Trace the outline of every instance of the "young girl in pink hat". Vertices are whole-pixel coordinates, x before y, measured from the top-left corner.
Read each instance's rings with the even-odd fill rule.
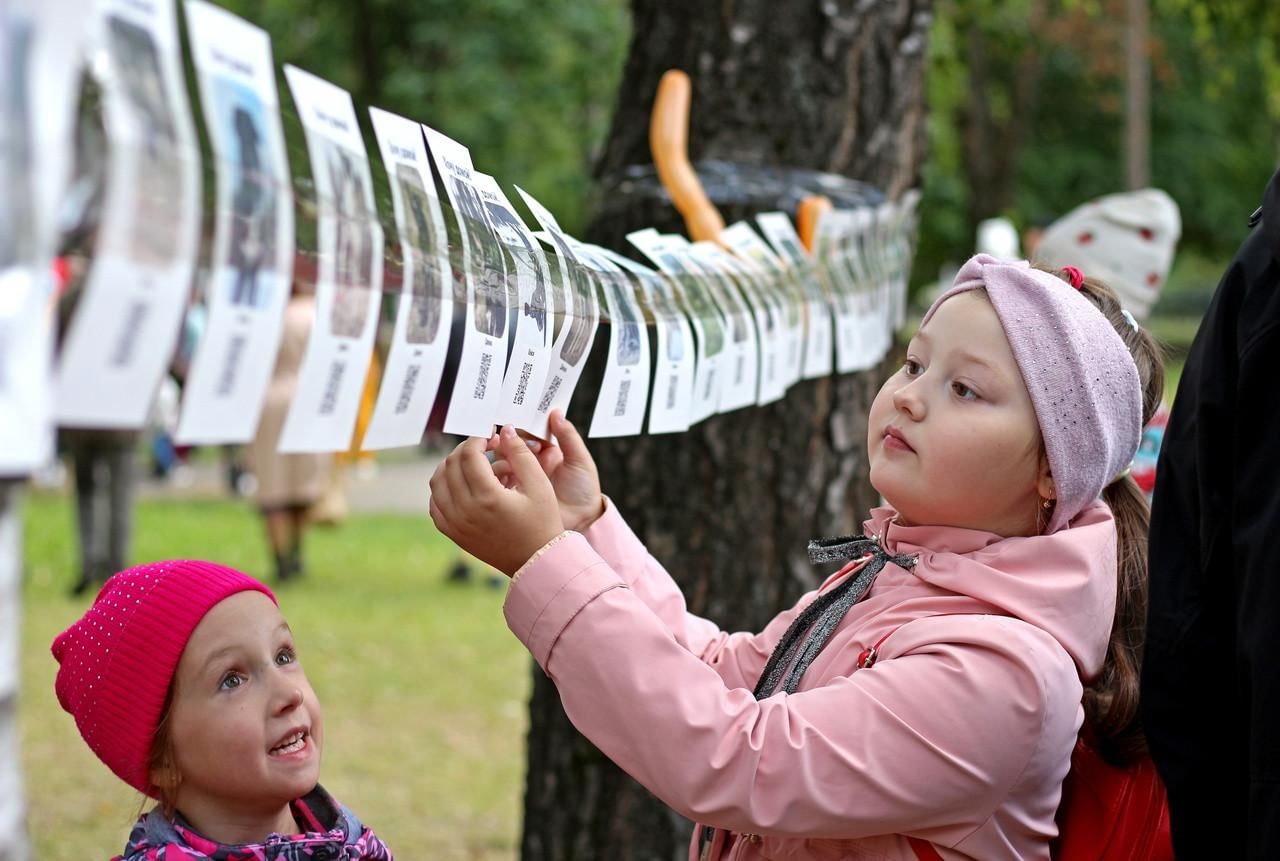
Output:
[[[981,254],[969,261],[926,315],[902,368],[885,383],[871,407],[867,445],[872,483],[888,502],[865,522],[865,537],[812,543],[814,560],[849,560],[845,567],[758,633],[727,633],[688,612],[676,585],[601,495],[595,467],[575,428],[558,416],[551,427],[560,444],[533,451],[508,427],[492,440],[468,440],[446,459],[431,480],[433,521],[459,546],[514,577],[504,609],[509,625],[556,684],[568,717],[603,752],[675,810],[697,822],[692,859],[1049,859],[1062,787],[1083,724],[1105,754],[1117,761],[1142,753],[1137,717],[1137,676],[1145,608],[1146,502],[1126,471],[1163,387],[1154,341],[1126,320],[1112,292],[1070,270],[1059,276]],[[500,452],[492,466],[485,447]]]
[[[160,803],[138,820],[118,861],[155,861],[194,858],[222,861],[300,861],[318,858],[389,861],[392,855],[378,837],[318,784],[323,735],[322,710],[300,662],[292,633],[268,587],[238,571],[206,561],[174,560],[133,567],[111,577],[83,617],[55,639],[51,649],[60,665],[54,689],[91,749],[122,780]]]

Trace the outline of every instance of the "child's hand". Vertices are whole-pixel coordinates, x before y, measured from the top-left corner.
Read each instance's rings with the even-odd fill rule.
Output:
[[[437,527],[463,550],[510,576],[544,545],[563,530],[554,490],[535,455],[508,425],[498,436],[498,450],[510,468],[511,476],[507,486],[497,477],[485,454],[486,440],[470,439],[462,443],[439,465],[431,479],[430,515]]]
[[[564,529],[583,531],[604,513],[604,504],[597,468],[582,438],[572,423],[558,409],[552,411],[549,418],[549,428],[559,444],[530,442],[530,447],[553,485]],[[499,445],[499,435],[494,435],[486,448],[499,451],[493,466],[494,473],[505,485],[513,481],[511,465],[502,457]]]

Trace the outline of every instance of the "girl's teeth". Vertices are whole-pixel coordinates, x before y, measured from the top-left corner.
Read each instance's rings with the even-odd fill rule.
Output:
[[[272,754],[282,755],[291,753],[301,749],[304,745],[305,739],[305,735],[300,735],[292,741],[288,743],[277,747],[272,750]]]

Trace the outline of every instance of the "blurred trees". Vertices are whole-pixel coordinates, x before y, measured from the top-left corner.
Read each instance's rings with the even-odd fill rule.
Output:
[[[272,36],[276,62],[296,64],[351,91],[361,114],[371,104],[426,123],[468,146],[478,169],[494,175],[503,183],[518,182],[548,206],[568,230],[578,232],[584,223],[591,164],[609,123],[629,34],[627,6],[624,0],[542,0],[538,4],[511,0],[418,0],[412,3],[381,0],[215,0],[227,8],[266,29]]]
[[[962,260],[973,249],[975,224],[983,218],[1005,214],[1021,227],[1054,218],[1089,198],[1125,188],[1124,132],[1125,0],[940,0],[930,43],[930,159],[926,164],[921,248],[915,271],[916,280],[935,278],[942,263]],[[1244,222],[1276,164],[1280,137],[1280,6],[1269,0],[1151,0],[1151,184],[1169,192],[1183,209],[1184,233],[1180,248],[1213,258],[1228,258],[1243,235]]]
[[[588,220],[590,173],[612,114],[632,25],[626,0],[473,0],[469,2],[364,0],[224,0],[227,6],[270,31],[279,61],[296,63],[351,89],[361,106],[372,104],[422,120],[468,145],[479,169],[531,189],[572,232],[581,232]],[[929,145],[917,281],[933,279],[944,262],[961,260],[973,249],[976,221],[1003,213],[1021,227],[1058,216],[1086,199],[1124,187],[1125,0],[938,0],[929,40]],[[1280,153],[1280,4],[1272,0],[1151,0],[1151,180],[1179,201],[1185,224],[1182,249],[1220,260],[1230,255],[1241,235],[1241,218],[1250,210]]]

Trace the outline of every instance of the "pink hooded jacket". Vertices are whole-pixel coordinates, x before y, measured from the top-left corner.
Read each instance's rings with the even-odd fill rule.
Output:
[[[504,608],[509,625],[556,684],[569,719],[605,754],[680,814],[718,829],[706,858],[745,859],[915,859],[904,834],[932,842],[944,859],[1048,859],[1062,783],[1083,717],[1081,678],[1093,678],[1102,666],[1114,611],[1116,584],[1116,531],[1108,506],[1094,501],[1064,529],[1045,537],[1009,538],[975,530],[897,525],[892,509],[876,509],[864,527],[889,553],[919,555],[912,571],[888,563],[861,602],[853,606],[793,694],[779,693],[757,702],[751,692],[775,645],[797,613],[848,573],[849,565],[756,634],[721,632],[712,622],[686,613],[683,595],[611,506],[584,534],[565,533],[517,572]],[[858,670],[858,656],[888,634],[874,666]],[[698,858],[697,833],[690,858]]]

